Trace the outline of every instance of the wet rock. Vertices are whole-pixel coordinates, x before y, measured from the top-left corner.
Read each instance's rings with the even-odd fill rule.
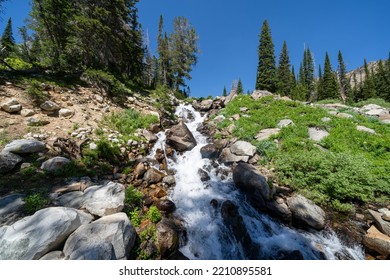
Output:
[[[142,135],[148,142],[149,143],[155,143],[158,139],[158,137],[153,133],[145,129],[142,130]]]
[[[276,257],[277,260],[304,260],[304,257],[302,253],[298,250],[295,250],[291,251],[284,251],[278,252],[277,256]]]
[[[3,150],[3,152],[9,152],[17,154],[23,154],[36,153],[43,152],[46,148],[46,147],[45,143],[36,140],[32,140],[20,139],[19,140],[15,140],[8,144],[7,144]]]
[[[99,216],[104,216],[114,214],[122,211],[124,206],[125,192],[125,187],[121,184],[112,182],[108,182],[108,183],[101,185],[92,186],[85,190],[84,195],[84,200],[83,207],[87,209],[91,214]]]
[[[202,111],[206,111],[210,110],[213,104],[213,100],[209,99],[205,99],[207,100],[202,100],[199,106],[199,110]]]
[[[167,185],[171,186],[175,185],[176,182],[175,179],[174,175],[169,175],[164,177],[162,182],[167,184]]]
[[[213,198],[210,202],[210,204],[214,209],[218,208],[219,204],[218,200],[214,199]]]
[[[390,237],[380,232],[375,226],[371,226],[366,235],[364,236],[363,241],[364,245],[372,250],[373,250],[379,253],[385,257],[385,258],[390,255]]]
[[[248,156],[253,157],[256,152],[256,147],[249,143],[249,142],[242,141],[238,141],[231,145],[230,147],[230,151],[234,154],[240,156]]]
[[[198,174],[202,182],[205,182],[210,180],[210,177],[207,172],[200,168],[199,170],[198,168]]]
[[[266,201],[270,200],[275,192],[275,189],[271,186],[269,186],[264,176],[253,166],[249,164],[245,163],[239,163],[233,170],[233,180],[236,186],[240,189],[247,193],[248,197],[255,208],[263,210],[266,206]]]
[[[207,145],[202,147],[200,151],[202,158],[215,159],[219,157],[219,151],[215,145],[213,144],[209,144]]]
[[[270,214],[279,218],[288,223],[290,223],[292,218],[292,214],[289,208],[283,199],[278,199],[276,200],[271,200],[266,202],[266,206],[269,211]]]
[[[152,184],[161,182],[164,176],[164,174],[156,169],[154,168],[149,168],[144,175],[144,182],[145,180],[148,184]]]
[[[153,192],[153,196],[156,198],[161,198],[167,196],[167,192],[162,188],[161,187],[157,187]]]
[[[244,253],[247,259],[258,259],[259,253],[259,249],[256,245],[252,240],[248,232],[241,216],[238,211],[238,207],[230,200],[227,200],[222,203],[221,210],[221,214],[224,222],[226,226],[230,228],[236,240],[243,248]]]
[[[136,231],[125,213],[119,213],[103,217],[89,224],[80,226],[75,232],[70,235],[65,244],[63,251],[66,259],[73,260],[110,260],[114,259],[123,260],[128,258],[130,252],[134,245],[136,238]]]
[[[56,207],[42,209],[33,215],[22,219],[12,225],[0,228],[0,259],[5,260],[32,260],[40,258],[49,252],[57,249],[67,238],[71,233],[83,224],[88,223],[92,220],[92,216],[86,214],[71,208]]]
[[[145,166],[143,162],[141,162],[137,164],[133,173],[135,179],[141,178],[144,174],[145,174],[146,170]]]
[[[157,240],[158,248],[162,258],[167,258],[176,252],[179,248],[179,242],[181,233],[183,229],[182,225],[179,224],[173,220],[164,218],[156,225],[157,235]]]
[[[25,203],[23,199],[24,199],[25,195],[21,194],[12,194],[4,197],[0,198],[0,226],[12,224],[17,219],[22,216],[22,213],[23,207]]]
[[[320,207],[316,205],[310,200],[300,195],[297,195],[287,198],[287,203],[292,213],[293,222],[294,220],[298,225],[309,226],[315,229],[320,230],[325,227],[325,213]]]
[[[330,134],[326,131],[315,127],[311,127],[308,129],[309,133],[309,139],[313,140],[314,141],[319,142],[321,141],[329,135]]]
[[[47,101],[43,103],[39,107],[45,111],[51,112],[60,110],[62,108],[59,105],[52,101]]]
[[[12,171],[15,167],[17,165],[23,161],[23,158],[15,154],[8,152],[0,152],[0,174],[3,174]]]
[[[164,199],[157,201],[155,204],[158,209],[158,210],[163,211],[168,214],[174,212],[174,211],[176,208],[175,204],[171,200],[165,199]]]
[[[1,104],[1,109],[9,113],[17,113],[22,110],[22,105],[15,99],[10,99]]]
[[[165,154],[163,150],[161,149],[157,149],[156,152],[155,159],[160,163],[162,163],[165,159]]]
[[[63,168],[71,163],[71,160],[68,159],[63,157],[54,157],[42,163],[41,168],[42,170],[50,172],[54,172],[59,170]]]
[[[268,129],[264,129],[262,130],[255,136],[256,140],[260,141],[267,140],[272,136],[276,135],[280,132],[280,128],[270,128]]]
[[[195,147],[197,143],[193,135],[186,125],[185,126],[184,122],[180,122],[179,124],[173,127],[166,132],[166,143],[175,149],[176,151],[181,152],[191,150]]]

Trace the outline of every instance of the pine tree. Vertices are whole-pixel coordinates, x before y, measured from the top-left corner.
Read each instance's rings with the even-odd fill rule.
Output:
[[[327,51],[326,53],[324,67],[324,71],[322,81],[320,85],[320,89],[318,93],[318,100],[339,98],[339,92],[337,80],[335,73],[332,70],[332,68],[329,57]]]
[[[174,19],[174,30],[170,37],[170,59],[172,66],[171,68],[173,73],[174,83],[174,87],[176,90],[180,90],[180,86],[185,87],[186,85],[186,81],[191,79],[190,71],[191,72],[193,66],[197,64],[198,58],[198,53],[199,51],[197,42],[199,38],[194,28],[193,28],[185,17],[178,17]]]
[[[346,101],[351,100],[351,89],[350,80],[348,79],[346,73],[347,75],[346,65],[345,65],[341,51],[339,49],[338,56],[338,78],[340,86],[340,96],[341,100],[345,103]]]
[[[277,72],[277,92],[283,96],[290,96],[291,90],[291,78],[290,65],[290,61],[288,53],[286,41],[283,42],[282,50],[279,57],[279,62]]]
[[[291,89],[295,87],[297,83],[296,78],[295,69],[293,65],[291,68],[291,77],[290,79]]]
[[[370,98],[376,97],[375,85],[374,78],[368,67],[368,65],[366,59],[364,59],[364,71],[365,77],[362,88],[362,94],[361,98],[365,99],[366,100]]]
[[[267,20],[264,20],[261,31],[259,43],[258,54],[259,57],[258,64],[256,82],[255,88],[258,90],[267,90],[274,93],[276,88],[275,83],[276,69],[274,49],[274,45],[272,39],[270,28]]]
[[[224,86],[223,92],[222,96],[226,97],[227,95],[227,93],[226,86]]]
[[[158,83],[160,84],[169,85],[168,80],[171,80],[168,78],[169,68],[169,44],[167,35],[164,32],[164,28],[163,17],[161,14],[160,17],[158,29],[158,37],[157,41],[158,47],[158,62],[159,66],[158,79]]]
[[[309,48],[308,48],[304,50],[303,66],[304,83],[306,87],[307,91],[306,98],[308,101],[313,94],[314,94],[315,84],[315,83],[314,62],[312,54]]]
[[[237,85],[237,94],[243,94],[244,92],[243,85],[241,79],[239,79]]]
[[[375,86],[376,91],[379,97],[385,99],[383,100],[388,100],[390,96],[390,80],[388,75],[387,74],[385,66],[382,61],[381,59],[378,63],[378,66],[377,71],[374,76]]]
[[[12,20],[13,19],[9,18],[5,29],[1,38],[1,46],[2,50],[1,55],[4,57],[8,57],[15,49],[15,41],[13,36],[12,27]]]

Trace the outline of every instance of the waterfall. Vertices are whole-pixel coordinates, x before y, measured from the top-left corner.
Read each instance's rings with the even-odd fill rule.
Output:
[[[171,200],[176,204],[176,214],[184,220],[187,231],[188,239],[186,244],[179,250],[190,259],[212,260],[247,259],[247,252],[243,245],[238,243],[231,229],[225,225],[220,211],[221,205],[224,201],[229,200],[238,206],[238,212],[254,246],[258,248],[255,259],[279,259],[285,257],[290,257],[297,254],[303,259],[338,259],[338,255],[348,259],[364,259],[363,249],[359,247],[350,248],[344,245],[332,231],[310,232],[290,228],[265,214],[261,214],[248,203],[245,198],[235,186],[228,168],[223,166],[217,166],[208,159],[202,159],[200,149],[208,143],[207,138],[197,131],[197,127],[204,121],[203,117],[189,105],[179,105],[176,111],[176,115],[184,120],[197,141],[197,145],[193,149],[182,154],[175,154],[174,160],[168,160],[168,166],[175,172],[176,185],[169,195]],[[164,148],[165,134],[160,132],[158,141],[151,155],[159,148]],[[200,168],[208,173],[210,180],[202,182],[198,172]],[[220,173],[225,169],[227,176],[220,177]]]

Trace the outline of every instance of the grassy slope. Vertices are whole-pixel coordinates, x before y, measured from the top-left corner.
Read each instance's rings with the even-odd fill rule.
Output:
[[[233,136],[251,142],[258,148],[258,152],[262,157],[261,163],[275,168],[275,175],[279,184],[287,185],[300,192],[322,205],[330,206],[340,211],[348,211],[353,209],[353,203],[361,203],[389,199],[390,191],[390,127],[374,119],[351,113],[355,117],[351,119],[343,119],[331,115],[324,109],[292,101],[275,100],[269,97],[254,101],[250,96],[242,95],[234,100],[220,113],[228,119],[235,114],[240,114],[241,118],[234,122]],[[281,119],[291,119],[295,125],[283,128],[279,134],[266,141],[256,141],[255,136],[263,128],[275,128]],[[318,144],[308,139],[308,127],[318,127],[326,130],[331,134]],[[375,135],[356,130],[357,125],[365,126],[376,131]],[[225,120],[219,124],[219,128],[228,127],[232,122]],[[240,107],[246,107],[250,110],[245,113],[240,113]],[[324,117],[332,118],[330,122],[320,121]]]

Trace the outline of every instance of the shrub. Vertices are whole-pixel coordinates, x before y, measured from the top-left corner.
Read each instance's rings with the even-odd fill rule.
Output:
[[[83,74],[81,78],[86,83],[103,91],[107,93],[111,96],[122,96],[130,94],[130,92],[123,83],[118,80],[115,76],[110,73],[102,71],[103,70],[87,69]]]
[[[133,226],[135,227],[139,227],[141,223],[141,209],[140,211],[138,207],[135,207],[133,210],[128,213],[128,215]]]
[[[24,207],[24,211],[27,215],[31,215],[35,213],[37,211],[44,208],[48,202],[49,201],[40,194],[38,193],[26,197],[24,200],[25,202]]]
[[[129,186],[125,191],[125,203],[131,206],[133,206],[139,204],[141,201],[143,196],[142,192],[138,191],[137,189],[132,186]]]
[[[26,92],[27,94],[34,102],[41,103],[47,100],[48,100],[48,98],[47,94],[44,93],[42,87],[41,82],[40,82],[36,80],[31,80],[28,87],[27,86]]]
[[[160,221],[161,219],[161,214],[157,208],[156,206],[151,206],[145,216],[145,218],[149,220],[154,223],[156,223]]]

